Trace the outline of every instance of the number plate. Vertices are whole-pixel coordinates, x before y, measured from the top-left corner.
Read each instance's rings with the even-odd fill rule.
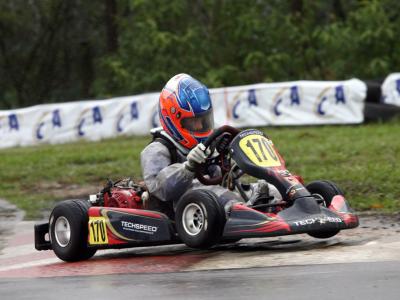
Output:
[[[89,244],[94,245],[104,244],[108,244],[108,240],[106,222],[106,218],[104,217],[90,217],[89,220]]]
[[[240,140],[239,145],[241,149],[245,154],[251,161],[253,163],[258,166],[265,167],[274,167],[281,166],[281,163],[279,157],[272,146],[272,142],[265,137],[261,135],[252,134],[247,136]]]

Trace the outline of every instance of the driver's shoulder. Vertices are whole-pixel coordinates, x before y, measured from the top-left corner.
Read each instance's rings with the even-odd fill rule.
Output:
[[[169,156],[169,150],[167,146],[166,146],[162,143],[158,141],[153,141],[150,143],[142,150],[141,155],[146,155],[155,154],[159,155],[168,154]]]

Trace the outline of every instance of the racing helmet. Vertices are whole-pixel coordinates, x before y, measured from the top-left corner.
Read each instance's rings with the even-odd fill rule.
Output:
[[[191,149],[199,143],[204,142],[212,132],[214,126],[213,111],[210,96],[207,87],[194,78],[187,74],[178,74],[171,78],[167,83],[161,92],[159,100],[159,114],[161,126],[173,139],[188,149]]]

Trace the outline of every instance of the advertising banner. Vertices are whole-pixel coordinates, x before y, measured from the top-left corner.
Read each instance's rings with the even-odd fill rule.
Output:
[[[352,79],[345,81],[304,81],[277,83],[266,83],[242,86],[210,89],[210,94],[213,102],[215,123],[216,127],[226,124],[239,128],[246,127],[293,125],[348,124],[363,123],[363,111],[366,94],[366,84],[357,79]],[[84,140],[98,140],[123,135],[148,135],[150,129],[159,126],[157,107],[159,92],[139,95],[99,100],[40,105],[14,110],[0,111],[0,148],[34,145],[46,143],[63,143]]]
[[[400,73],[393,73],[388,76],[384,81],[381,87],[382,96],[381,101],[386,104],[390,104],[398,106],[400,106]]]

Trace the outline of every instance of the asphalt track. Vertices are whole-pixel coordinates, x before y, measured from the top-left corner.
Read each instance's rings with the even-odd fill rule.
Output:
[[[296,266],[243,269],[155,274],[134,274],[116,275],[33,279],[27,280],[16,279],[0,282],[1,299],[79,299],[144,299],[270,299],[294,299],[298,300],[307,299],[399,299],[400,267],[400,262],[366,263]]]
[[[306,235],[300,235],[269,239],[247,239],[235,244],[222,245],[207,251],[192,250],[182,245],[99,251],[94,258],[85,262],[71,263],[62,262],[50,251],[35,251],[33,247],[33,222],[19,222],[10,233],[5,243],[0,240],[3,247],[0,251],[0,299],[71,299],[82,296],[94,299],[189,299],[247,299],[251,298],[272,299],[341,299],[400,299],[400,232],[399,217],[367,217],[361,218],[361,226],[354,230],[343,231],[335,237],[327,240],[312,239]]]

